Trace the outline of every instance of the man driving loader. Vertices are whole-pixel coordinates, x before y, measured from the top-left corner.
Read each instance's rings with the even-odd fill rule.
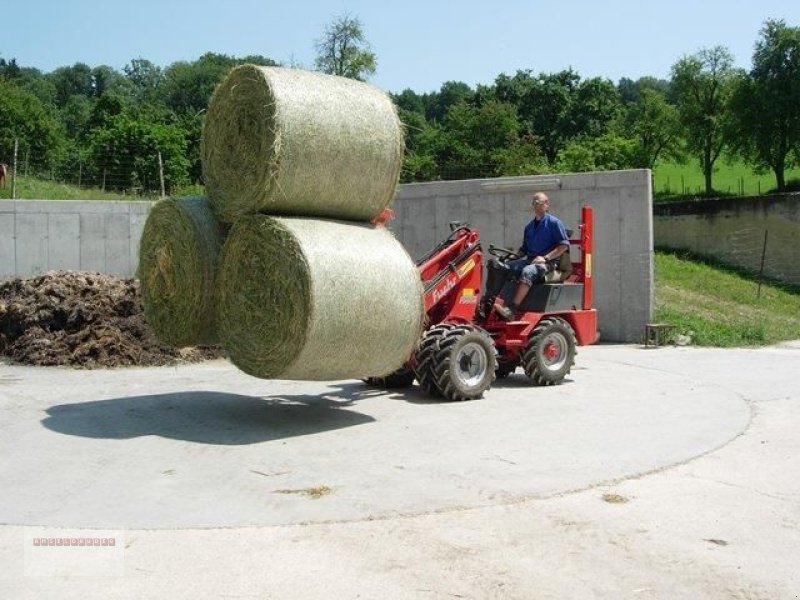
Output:
[[[557,217],[549,213],[549,198],[542,191],[533,194],[531,206],[535,216],[525,227],[522,245],[518,252],[521,257],[508,263],[509,274],[518,277],[519,281],[511,302],[504,306],[495,307],[497,312],[504,320],[511,320],[533,284],[544,282],[546,274],[554,269],[560,256],[569,250],[569,239],[563,222]]]

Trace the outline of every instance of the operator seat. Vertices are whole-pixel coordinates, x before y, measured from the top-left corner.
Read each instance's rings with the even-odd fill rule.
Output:
[[[557,264],[553,270],[545,274],[544,279],[544,283],[561,283],[565,281],[572,271],[572,264],[569,250],[568,250],[559,256]]]

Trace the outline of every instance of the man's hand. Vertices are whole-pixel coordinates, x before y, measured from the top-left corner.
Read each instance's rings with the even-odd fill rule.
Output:
[[[546,264],[546,259],[542,256],[536,256],[533,260],[531,264]]]

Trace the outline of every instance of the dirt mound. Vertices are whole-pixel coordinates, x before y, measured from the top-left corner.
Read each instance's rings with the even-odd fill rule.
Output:
[[[20,363],[32,365],[65,365],[88,368],[126,366],[149,366],[199,361],[220,356],[219,348],[207,347],[175,349],[159,343],[144,318],[137,279],[122,279],[97,273],[53,272],[28,279],[17,279],[0,283],[0,354]]]

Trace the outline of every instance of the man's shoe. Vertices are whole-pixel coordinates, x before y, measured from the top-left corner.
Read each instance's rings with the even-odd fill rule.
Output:
[[[505,320],[509,321],[513,319],[515,313],[516,312],[509,307],[504,305],[505,306],[496,306],[495,310],[500,317]]]

